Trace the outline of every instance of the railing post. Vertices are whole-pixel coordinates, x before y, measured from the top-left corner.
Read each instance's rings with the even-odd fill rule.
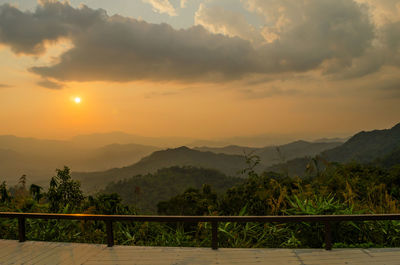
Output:
[[[18,232],[19,238],[19,242],[23,242],[26,241],[25,224],[25,218],[24,216],[20,216],[19,218],[18,216],[18,228],[19,234]]]
[[[106,223],[107,239],[107,245],[108,247],[112,247],[114,244],[114,239],[113,228],[113,224],[111,220],[107,220],[105,221]]]
[[[212,229],[212,248],[213,250],[217,250],[218,248],[218,222],[214,221],[212,223],[211,221]]]
[[[327,221],[325,223],[325,249],[327,250],[331,250],[332,248],[332,238],[331,223]]]

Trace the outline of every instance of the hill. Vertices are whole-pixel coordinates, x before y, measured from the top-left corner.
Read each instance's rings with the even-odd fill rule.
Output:
[[[15,183],[22,174],[27,174],[28,181],[40,183],[44,181],[48,182],[48,179],[54,175],[56,168],[62,168],[65,164],[75,170],[86,171],[95,171],[104,170],[115,167],[119,167],[139,161],[142,157],[146,156],[159,149],[158,147],[133,144],[114,144],[98,147],[86,147],[78,143],[69,141],[47,140],[31,138],[25,138],[8,135],[0,136],[0,180],[5,180],[10,183]]]
[[[183,192],[189,188],[193,188],[200,189],[205,184],[211,185],[216,192],[221,194],[235,185],[243,182],[244,179],[228,177],[216,170],[191,167],[172,167],[161,169],[152,174],[140,175],[108,184],[104,190],[107,193],[118,193],[125,203],[135,205],[139,208],[141,212],[150,213],[156,213],[156,206],[158,202],[166,200]]]
[[[243,156],[235,155],[217,154],[210,152],[204,152],[195,150],[185,147],[179,147],[179,148],[157,151],[142,159],[138,162],[129,166],[118,168],[114,168],[106,171],[96,172],[74,172],[73,177],[81,181],[83,189],[87,191],[94,191],[102,189],[110,182],[119,180],[142,174],[154,173],[159,169],[175,166],[192,166],[217,170],[229,176],[237,176],[239,171],[246,167],[245,159]]]
[[[323,160],[331,162],[347,163],[345,162],[355,161],[363,163],[379,163],[385,166],[389,167],[400,163],[400,124],[397,125],[389,129],[379,130],[375,130],[367,132],[363,131],[356,134],[343,144],[337,147],[325,151],[320,154],[319,161]],[[308,157],[300,158],[290,160],[285,163],[278,163],[272,166],[268,167],[266,171],[289,172],[289,175],[304,175],[306,167],[311,161],[311,156]]]
[[[219,147],[211,147],[209,146],[195,147],[192,149],[205,152],[212,152],[218,154],[240,155],[248,154],[248,153],[257,151],[258,150],[262,148],[249,147],[234,145],[227,145],[229,146]]]
[[[219,153],[235,155],[242,155],[251,153],[260,157],[261,163],[264,167],[271,166],[275,164],[297,158],[301,158],[307,156],[314,156],[326,150],[336,147],[340,146],[343,142],[327,142],[329,143],[321,142],[296,141],[291,143],[283,145],[277,146],[270,146],[262,148],[256,148],[240,146],[233,145],[220,148],[200,147],[195,148],[196,150],[205,151],[210,151],[215,153]]]
[[[149,137],[131,134],[126,133],[122,132],[112,132],[110,133],[97,133],[82,135],[78,135],[70,139],[70,141],[76,144],[81,146],[85,146],[93,148],[111,144],[128,144],[135,143],[147,146],[158,146],[166,148],[167,147],[174,147],[184,145],[189,142],[195,141],[195,139],[182,137]]]
[[[377,163],[387,168],[388,168],[392,167],[396,165],[400,165],[400,148],[398,148],[394,150],[394,151],[380,159],[377,160]]]
[[[376,159],[386,156],[395,150],[400,147],[400,123],[390,129],[378,130],[367,132],[363,131],[355,135],[342,145],[322,153],[322,156],[329,161],[338,162],[347,162],[353,160],[361,162],[371,162]]]

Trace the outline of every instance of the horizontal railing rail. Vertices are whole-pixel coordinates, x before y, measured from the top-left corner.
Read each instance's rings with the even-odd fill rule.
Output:
[[[331,223],[345,221],[372,221],[395,220],[400,220],[400,214],[375,214],[353,215],[305,215],[283,216],[165,216],[143,215],[102,215],[80,214],[63,214],[41,213],[0,212],[0,218],[14,218],[18,219],[18,234],[20,243],[26,241],[26,227],[25,223],[26,219],[54,219],[59,220],[63,219],[74,220],[86,220],[103,221],[106,223],[107,243],[108,247],[112,247],[114,243],[113,222],[121,222],[125,221],[138,222],[188,222],[192,223],[205,222],[211,223],[212,227],[212,249],[218,249],[218,222],[240,222],[244,223],[249,222],[272,223],[307,222],[322,222],[325,226],[325,249],[330,250],[332,249]]]

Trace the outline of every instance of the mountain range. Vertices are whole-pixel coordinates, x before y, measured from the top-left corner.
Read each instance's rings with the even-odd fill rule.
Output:
[[[389,167],[400,164],[400,123],[391,128],[382,130],[364,131],[358,133],[353,136],[347,141],[341,145],[331,149],[324,151],[319,154],[319,158],[328,162],[335,162],[344,163],[354,161],[365,163],[374,163]],[[267,168],[267,171],[287,172],[290,175],[303,175],[307,166],[313,157],[296,158],[283,163],[276,164]]]
[[[400,155],[400,123],[390,129],[359,132],[342,144],[342,139],[321,139],[313,142],[297,141],[278,146],[254,147],[235,145],[229,145],[222,147],[206,146],[189,148],[185,146],[177,148],[170,148],[132,143],[129,141],[147,139],[150,144],[154,139],[150,137],[141,137],[120,133],[85,135],[78,136],[66,141],[50,140],[43,140],[31,138],[21,138],[13,136],[0,136],[0,174],[1,180],[16,180],[23,174],[28,175],[28,180],[44,184],[54,174],[55,168],[61,168],[66,165],[73,169],[73,176],[82,182],[83,188],[87,191],[94,191],[103,189],[108,183],[139,175],[154,173],[160,169],[175,166],[190,166],[214,169],[228,176],[241,176],[240,171],[247,167],[245,156],[254,154],[260,157],[260,164],[254,169],[258,172],[269,171],[287,172],[291,175],[302,175],[311,159],[317,155],[325,160],[335,162],[347,162],[353,160],[365,163],[376,161],[387,166],[400,163],[398,159]]]
[[[281,146],[274,147],[256,148],[233,146],[229,146],[222,148],[214,148],[206,147],[191,149],[185,146],[177,148],[157,151],[135,163],[129,166],[97,172],[74,172],[73,177],[81,181],[83,188],[87,191],[94,191],[102,189],[108,182],[115,181],[141,174],[154,173],[159,169],[174,166],[193,166],[203,168],[215,169],[229,176],[241,177],[240,172],[247,167],[245,154],[255,154],[259,156],[261,160],[259,165],[254,169],[258,172],[262,172],[266,167],[275,163],[286,157],[295,157],[312,156],[327,149],[340,145],[342,143],[313,143],[302,141],[298,141]]]
[[[138,162],[126,167],[109,169],[109,170],[97,172],[73,172],[73,177],[81,182],[82,186],[85,191],[98,191],[105,187],[107,183],[120,180],[138,175],[153,173],[160,169],[175,166],[191,166],[210,169],[215,169],[229,176],[238,176],[240,171],[241,170],[246,167],[245,157],[238,155],[217,154],[210,152],[203,152],[191,149],[184,146],[177,148],[157,151],[148,156],[143,158]]]
[[[309,156],[314,156],[326,150],[334,148],[340,146],[343,142],[309,142],[300,140],[288,144],[277,146],[270,146],[262,148],[254,148],[241,146],[237,146],[233,145],[220,148],[202,147],[198,147],[194,148],[195,150],[234,155],[257,155],[260,159],[260,163],[265,167],[270,166],[277,163],[285,162],[292,159],[300,157]]]
[[[173,148],[184,144],[191,147],[200,144],[209,144],[209,149],[217,153],[216,147],[228,143],[232,140],[198,140],[190,138],[170,137],[148,137],[140,136],[118,132],[102,133],[83,135],[79,135],[67,140],[53,140],[18,137],[10,135],[4,135],[0,136],[0,180],[5,180],[10,184],[15,184],[21,175],[27,175],[28,182],[33,182],[41,184],[46,184],[55,173],[55,168],[61,168],[65,165],[70,167],[74,172],[95,172],[132,165],[144,157],[149,155],[155,151],[164,150],[168,147]],[[256,149],[260,155],[263,151],[269,150],[274,154],[276,147],[264,148],[246,147],[238,147],[237,155],[243,155],[243,150],[251,149],[252,150]],[[225,168],[224,172],[228,174],[234,174],[237,167],[227,170],[228,166],[226,166],[220,161],[223,164],[218,169]],[[190,163],[186,161],[183,165],[190,164],[202,166],[208,166],[214,164],[206,163]],[[273,138],[265,136],[260,136],[255,138],[256,143],[262,139],[270,140]],[[241,137],[239,142],[243,140],[251,141],[251,137]],[[264,161],[271,161],[277,158],[269,157],[265,157]],[[224,153],[223,149],[230,149],[228,148],[222,148],[220,153]],[[311,156],[313,153],[305,152]],[[277,138],[278,142],[283,139]],[[172,161],[171,163],[165,165],[173,165]],[[154,165],[151,169],[157,168]],[[293,157],[290,153],[288,157]]]
[[[115,167],[120,167],[138,161],[143,157],[148,155],[155,151],[160,149],[159,147],[133,144],[110,144],[102,146],[97,146],[93,144],[87,145],[83,145],[78,142],[69,141],[46,140],[30,138],[24,138],[5,135],[7,136],[0,136],[0,180],[4,180],[15,183],[21,175],[26,174],[29,181],[39,182],[43,181],[47,182],[54,174],[56,168],[62,168],[65,164],[75,170],[86,171],[95,171],[104,170]]]

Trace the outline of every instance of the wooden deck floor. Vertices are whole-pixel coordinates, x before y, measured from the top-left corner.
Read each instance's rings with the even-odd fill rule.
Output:
[[[116,246],[108,249],[105,245],[40,242],[29,241],[22,243],[10,240],[0,240],[0,264],[76,264],[99,265],[120,264],[167,265],[178,265],[239,264],[243,265],[250,264],[296,264],[300,265],[317,264],[330,264],[334,265],[345,264],[374,264],[396,265],[400,264],[400,249],[336,249],[329,251],[318,249],[226,249],[213,250],[206,248],[142,247],[122,246]]]

